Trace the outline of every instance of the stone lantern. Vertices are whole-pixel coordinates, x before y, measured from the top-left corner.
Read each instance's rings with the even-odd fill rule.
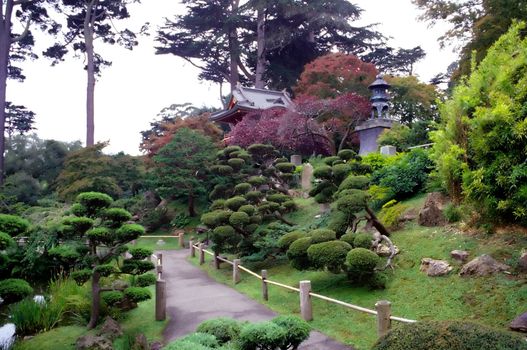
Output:
[[[379,136],[383,131],[392,127],[393,121],[389,117],[389,105],[390,97],[388,93],[390,86],[383,78],[380,74],[373,83],[368,87],[372,92],[372,96],[370,99],[372,106],[371,117],[357,126],[355,130],[359,133],[360,145],[359,155],[365,155],[369,153],[378,151],[378,147],[377,140]]]

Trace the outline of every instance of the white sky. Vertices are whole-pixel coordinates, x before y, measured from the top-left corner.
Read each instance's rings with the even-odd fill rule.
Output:
[[[197,81],[198,70],[181,59],[171,55],[154,55],[154,36],[141,39],[141,44],[131,52],[117,46],[113,47],[96,42],[96,49],[107,59],[113,62],[112,66],[105,69],[96,86],[95,95],[95,141],[111,141],[106,151],[112,153],[122,151],[132,154],[139,154],[140,131],[145,130],[161,109],[174,103],[190,102],[196,105],[219,105],[219,86]],[[44,58],[22,64],[27,78],[24,83],[8,81],[8,99],[18,104],[23,104],[37,113],[36,120],[37,133],[41,138],[65,141],[85,140],[85,108],[86,76],[82,60],[69,57],[66,61],[54,67]],[[364,11],[360,24],[379,23],[378,30],[386,36],[391,37],[390,46],[410,48],[420,45],[427,53],[427,57],[415,67],[416,74],[424,81],[443,71],[457,57],[449,50],[440,50],[436,39],[445,31],[440,26],[428,28],[426,23],[417,21],[418,12],[410,0],[354,0]],[[178,0],[144,0],[142,4],[131,8],[133,23],[151,22],[153,28],[163,23],[163,17],[170,17],[183,9]],[[124,23],[115,22],[117,27],[124,28]]]

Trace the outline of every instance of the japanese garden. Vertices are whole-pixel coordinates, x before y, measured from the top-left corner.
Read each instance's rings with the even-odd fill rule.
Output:
[[[364,1],[187,0],[154,5],[136,0],[0,0],[0,350],[292,350],[296,349],[331,350],[428,350],[527,349],[527,28],[527,5],[519,0],[391,0],[412,7],[417,22],[429,29],[440,24],[442,36],[427,38],[442,47],[453,47],[457,59],[442,68],[420,65],[430,57],[417,37],[413,46],[394,46],[395,39],[378,24],[365,23]],[[143,130],[129,136],[126,124],[111,132],[141,139],[133,154],[112,151],[113,139],[100,139],[98,126],[111,117],[97,92],[105,77],[119,66],[119,56],[134,55],[146,45],[150,53],[195,73],[196,84],[208,84],[215,97],[198,95],[194,104],[175,95],[170,106],[154,106],[160,113],[146,116]],[[66,137],[74,132],[55,124],[65,137],[43,138],[37,125],[53,124],[53,116],[41,117],[41,99],[63,114],[68,97],[54,94],[54,86],[66,84],[68,77],[46,80],[46,91],[18,94],[15,90],[39,78],[36,62],[44,61],[53,68],[76,61],[83,74],[83,123],[74,127],[86,135],[83,141]],[[130,81],[112,80],[112,94],[119,97],[125,84],[156,93],[163,86],[142,86],[129,71]],[[145,15],[158,5],[171,12],[158,17]],[[183,79],[169,83],[190,90],[192,84]],[[128,103],[154,104],[147,98]]]

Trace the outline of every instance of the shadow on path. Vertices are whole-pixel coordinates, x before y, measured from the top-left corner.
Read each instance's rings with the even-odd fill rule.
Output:
[[[164,332],[164,337],[167,342],[195,331],[198,324],[208,319],[220,317],[229,317],[240,320],[253,321],[266,321],[278,315],[264,306],[233,289],[215,281],[204,272],[186,260],[189,253],[187,249],[173,251],[163,251],[163,276],[166,281],[167,305],[167,315],[171,319]],[[341,344],[316,331],[312,331],[309,339],[301,345],[299,349],[312,350],[349,350],[353,348]]]

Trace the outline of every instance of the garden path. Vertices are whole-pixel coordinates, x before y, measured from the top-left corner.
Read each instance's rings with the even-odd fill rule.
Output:
[[[229,317],[240,320],[255,321],[261,321],[268,320],[276,316],[275,312],[231,288],[215,281],[203,271],[186,260],[188,256],[188,249],[179,250],[163,251],[163,276],[166,281],[167,305],[167,316],[171,319],[164,332],[165,341],[173,340],[189,333],[194,332],[198,324],[208,319],[219,317]],[[310,350],[352,350],[352,348],[341,344],[316,331],[312,331],[309,339],[301,345],[299,349]]]

